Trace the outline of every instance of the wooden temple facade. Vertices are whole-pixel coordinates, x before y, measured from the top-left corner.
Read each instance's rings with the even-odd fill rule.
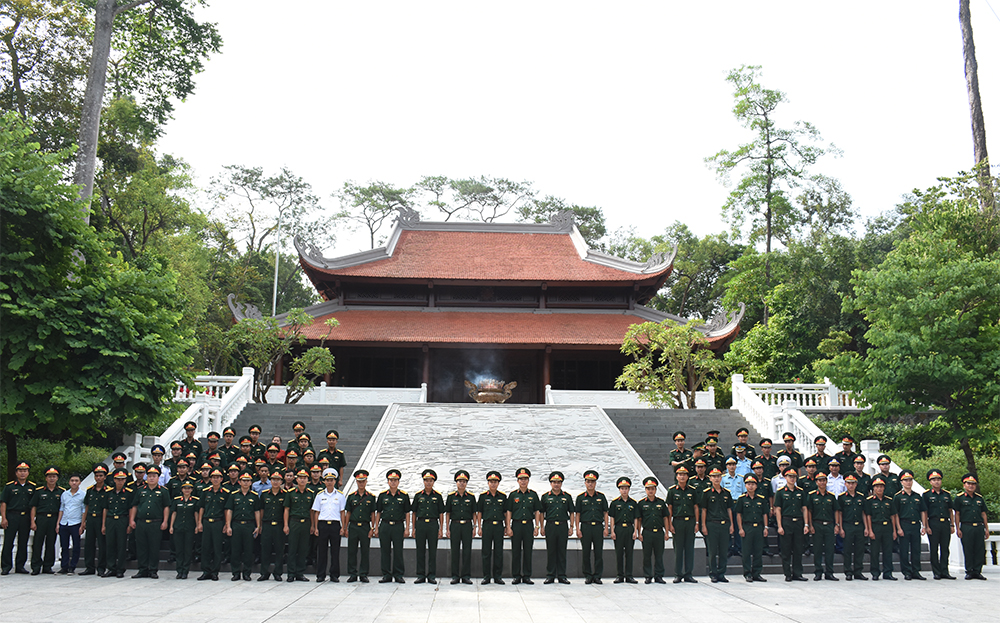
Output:
[[[385,247],[330,259],[296,239],[301,266],[325,302],[307,309],[315,323],[305,331],[311,347],[328,331],[323,322],[333,316],[341,323],[325,341],[337,360],[337,371],[327,380],[329,385],[361,387],[428,387],[429,402],[469,402],[464,382],[491,378],[519,383],[509,403],[543,403],[545,385],[558,389],[611,390],[626,361],[619,349],[630,324],[679,318],[642,306],[662,287],[672,270],[673,255],[658,255],[641,264],[589,249],[567,212],[544,224],[520,223],[422,222],[414,211],[400,214]],[[742,313],[722,314],[703,327],[713,349],[725,348],[738,334]],[[239,304],[232,309],[240,320]]]

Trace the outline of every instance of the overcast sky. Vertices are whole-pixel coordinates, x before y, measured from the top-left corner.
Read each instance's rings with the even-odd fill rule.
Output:
[[[489,175],[532,181],[540,192],[603,208],[611,229],[632,225],[645,237],[680,219],[700,235],[725,230],[719,211],[728,192],[704,164],[704,158],[751,137],[734,119],[728,71],[742,64],[763,65],[763,86],[786,92],[790,101],[779,108],[779,125],[806,119],[844,152],[842,158],[822,158],[812,171],[839,178],[863,215],[875,215],[895,206],[902,194],[973,165],[973,153],[957,2],[940,0],[837,2],[512,1],[500,2],[352,2],[309,0],[212,0],[199,16],[217,23],[224,40],[223,52],[209,61],[193,95],[179,105],[158,148],[188,160],[202,185],[225,164],[260,166],[275,173],[283,164],[312,184],[331,211],[338,206],[329,196],[347,180],[410,185],[424,175],[466,176]],[[997,161],[1000,148],[1000,21],[986,0],[971,0],[987,132]],[[357,238],[340,237],[335,251],[347,252]]]

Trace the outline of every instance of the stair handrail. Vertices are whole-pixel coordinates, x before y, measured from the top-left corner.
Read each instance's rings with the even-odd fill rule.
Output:
[[[253,398],[253,392],[255,369],[250,367],[242,368],[242,375],[228,390],[222,399],[214,418],[214,424],[219,431],[232,424],[242,410]]]
[[[766,405],[780,405],[786,400],[795,400],[799,406],[812,409],[864,408],[859,403],[855,394],[849,391],[840,389],[825,377],[824,383],[745,383],[745,386],[758,395]]]

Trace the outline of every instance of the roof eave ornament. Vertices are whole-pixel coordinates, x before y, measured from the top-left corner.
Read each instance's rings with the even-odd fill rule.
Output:
[[[745,313],[745,303],[739,302],[739,311],[735,311],[730,314],[723,309],[716,313],[707,323],[698,326],[698,329],[709,336],[723,335],[733,330],[741,321]]]
[[[416,210],[408,206],[399,206],[397,209],[398,215],[395,220],[401,229],[413,229],[420,223],[420,213]]]
[[[562,210],[555,213],[551,216],[549,221],[555,228],[558,232],[568,232],[572,231],[575,221],[575,214],[570,210]]]
[[[665,268],[672,265],[677,253],[678,245],[675,243],[670,253],[661,252],[655,253],[648,258],[644,264],[642,270],[643,273],[657,273],[661,271]]]
[[[227,303],[233,315],[237,322],[247,319],[263,319],[263,315],[257,306],[249,303],[241,303],[236,300],[236,294],[230,293],[227,297]]]

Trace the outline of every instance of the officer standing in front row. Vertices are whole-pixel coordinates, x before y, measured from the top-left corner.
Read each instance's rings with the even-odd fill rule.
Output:
[[[424,489],[414,495],[412,505],[414,528],[414,535],[416,542],[416,584],[427,582],[436,585],[437,544],[442,535],[445,510],[444,499],[433,487],[438,477],[433,469],[425,469],[422,474]]]
[[[588,470],[584,473],[585,491],[577,496],[575,501],[576,511],[576,528],[577,536],[580,540],[583,557],[583,571],[586,584],[602,584],[603,564],[603,541],[609,534],[609,504],[604,494],[596,490],[596,485],[599,475],[596,470]]]
[[[639,524],[638,517],[638,505],[629,495],[632,481],[627,477],[620,477],[616,482],[620,495],[609,504],[609,517],[613,523],[612,538],[615,542],[616,574],[615,584],[626,582],[632,584],[637,584],[633,574],[634,558],[634,542],[638,537]]]
[[[639,530],[639,538],[642,542],[643,556],[643,567],[646,584],[655,583],[665,584],[663,554],[665,541],[670,529],[669,509],[665,501],[655,496],[659,482],[654,476],[648,476],[643,482],[646,494],[644,498],[637,503],[637,514]]]
[[[513,584],[534,584],[531,578],[533,541],[538,534],[541,517],[541,506],[537,493],[528,488],[531,472],[526,468],[519,468],[516,473],[518,488],[508,494],[506,504],[506,518],[508,529],[508,534],[511,538]]]
[[[988,579],[982,574],[982,568],[985,561],[985,542],[989,537],[989,532],[987,528],[987,511],[984,498],[975,491],[978,483],[975,475],[968,473],[962,478],[964,492],[954,497],[953,505],[955,512],[955,519],[958,526],[957,534],[962,543],[966,570],[965,580],[975,579],[982,580]]]
[[[36,485],[28,480],[30,466],[29,462],[21,461],[15,466],[15,479],[5,484],[0,501],[0,526],[4,531],[4,539],[0,567],[0,574],[7,575],[12,571],[19,574],[28,574],[24,566],[27,561],[27,548],[30,531],[30,506]],[[13,550],[15,543],[17,544],[16,564],[14,563]]]
[[[163,531],[167,529],[169,524],[170,500],[166,487],[159,487],[160,468],[152,464],[146,471],[146,486],[135,492],[130,513],[130,524],[135,532],[138,558],[138,572],[132,578],[157,578],[160,548]]]
[[[502,577],[504,535],[511,530],[506,515],[507,495],[498,489],[502,476],[498,471],[490,471],[487,475],[488,490],[480,494],[477,503],[476,524],[476,532],[481,537],[483,578],[480,584],[489,584],[491,579],[497,584],[504,584]]]
[[[347,569],[349,576],[347,582],[351,583],[359,580],[364,583],[369,583],[370,545],[372,534],[372,515],[375,511],[376,500],[373,494],[366,489],[369,472],[363,469],[358,469],[353,475],[358,488],[347,497],[345,512],[345,520],[347,524],[348,547],[347,560]],[[360,562],[358,557],[360,547]]]
[[[103,575],[107,567],[107,561],[106,540],[100,529],[104,503],[108,492],[112,487],[105,482],[109,469],[102,463],[98,463],[93,470],[95,484],[88,487],[84,499],[86,519],[84,529],[84,561],[85,570],[79,575]],[[85,529],[86,525],[90,526],[90,530]]]
[[[923,498],[926,508],[923,518],[924,527],[930,544],[930,563],[934,579],[957,579],[949,574],[948,567],[951,535],[955,530],[952,520],[952,511],[953,501],[950,492],[942,489],[943,473],[938,469],[932,469],[926,475],[932,487],[923,493]]]
[[[260,539],[261,551],[260,576],[257,581],[267,581],[272,575],[275,581],[281,581],[282,568],[284,553],[285,538],[284,529],[284,500],[285,496],[284,485],[284,474],[280,471],[275,471],[270,474],[270,489],[260,492],[261,516],[261,535]],[[272,562],[274,566],[272,572]]]
[[[474,526],[474,518],[476,510],[476,497],[467,491],[469,472],[460,469],[455,475],[456,491],[451,493],[446,500],[445,504],[446,516],[451,547],[451,584],[472,584],[471,575],[471,562],[472,554],[471,549]]]
[[[194,484],[186,479],[180,486],[181,493],[173,498],[171,504],[171,516],[169,530],[175,545],[176,567],[176,579],[184,579],[188,577],[193,549],[194,536],[197,531],[197,518],[199,498],[192,495]]]
[[[545,584],[552,584],[557,578],[560,584],[570,584],[566,569],[568,537],[572,530],[575,507],[572,496],[561,489],[564,478],[563,472],[553,471],[549,477],[551,489],[540,497],[541,508],[545,520],[540,533],[546,539],[547,563]]]
[[[58,485],[59,471],[55,466],[49,466],[45,472],[45,485],[36,489],[31,499],[30,521],[31,527],[35,534],[32,542],[31,575],[37,575],[41,573],[52,574],[55,560],[55,548],[57,520],[61,504],[61,495],[65,489]]]
[[[699,512],[698,507],[700,492],[690,485],[687,468],[676,471],[677,484],[668,488],[666,502],[671,520],[670,529],[674,537],[675,575],[673,583],[677,584],[683,581],[689,583],[697,583],[693,576],[695,534],[697,530]],[[704,469],[703,461],[700,469]]]
[[[746,582],[767,582],[762,576],[762,559],[764,542],[767,536],[767,521],[770,511],[770,505],[768,497],[758,492],[758,482],[756,476],[748,473],[744,478],[746,490],[735,502],[733,513],[739,533],[742,538],[742,554],[743,574]]]
[[[239,490],[232,492],[228,497],[225,507],[225,534],[231,537],[231,560],[232,581],[242,580],[250,582],[252,566],[254,561],[254,540],[260,533],[261,525],[261,513],[260,500],[257,494],[251,490],[252,476],[245,471],[239,478]]]
[[[101,530],[105,535],[108,551],[107,570],[102,577],[112,577],[123,578],[127,555],[126,537],[131,530],[129,519],[130,510],[133,493],[132,489],[126,485],[128,477],[127,471],[122,468],[116,468],[113,473],[114,488],[108,492],[102,516],[102,523]]]
[[[309,476],[305,469],[300,469],[295,475],[295,488],[285,492],[284,531],[288,538],[287,575],[287,582],[302,581],[308,581],[304,574],[305,573],[310,531],[310,521],[311,509],[314,495],[307,487]]]
[[[380,542],[382,578],[379,583],[388,583],[394,581],[404,584],[403,576],[405,572],[403,554],[403,539],[410,531],[411,503],[407,492],[397,489],[402,472],[391,468],[387,473],[388,489],[379,494],[376,501],[375,526],[373,536],[378,537]]]
[[[847,491],[838,498],[841,514],[840,536],[844,538],[843,553],[845,577],[847,581],[868,579],[863,573],[863,562],[866,543],[866,530],[864,518],[864,510],[866,502],[865,496],[858,492],[858,475],[851,473],[844,478]]]

